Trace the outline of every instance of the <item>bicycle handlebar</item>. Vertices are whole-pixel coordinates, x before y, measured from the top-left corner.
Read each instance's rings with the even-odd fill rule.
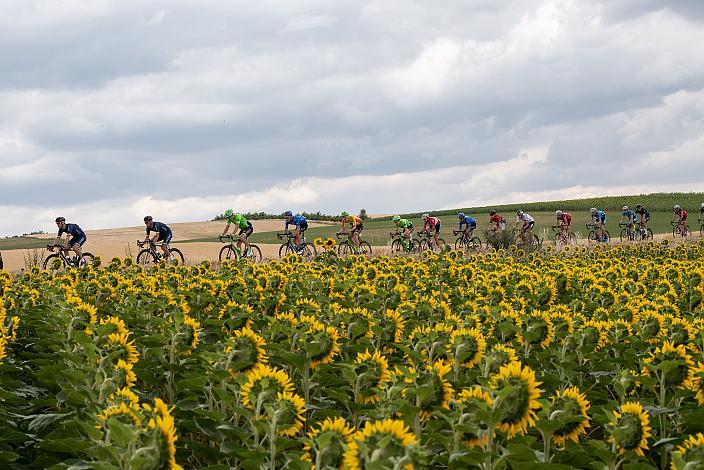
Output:
[[[293,238],[295,236],[289,231],[285,232],[278,233],[276,234],[278,239],[281,240],[285,237]]]
[[[234,241],[234,237],[233,236],[228,234],[229,235],[219,235],[218,237],[220,241],[220,242],[225,243],[224,239],[229,239],[230,241]]]

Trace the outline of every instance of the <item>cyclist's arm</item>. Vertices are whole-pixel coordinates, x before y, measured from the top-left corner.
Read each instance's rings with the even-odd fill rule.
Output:
[[[228,220],[225,228],[222,234],[222,236],[228,235],[227,234],[230,228],[231,223]]]
[[[341,232],[343,232],[343,234],[346,230],[346,225],[347,221],[346,218],[342,220],[341,227]]]

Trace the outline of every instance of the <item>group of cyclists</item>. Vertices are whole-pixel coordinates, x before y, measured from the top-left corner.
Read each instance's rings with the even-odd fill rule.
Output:
[[[60,248],[66,252],[73,251],[79,260],[83,256],[82,247],[88,238],[78,224],[66,222],[65,217],[57,217],[55,221],[58,228],[58,232],[53,244],[48,246],[49,250]],[[252,223],[241,214],[229,209],[224,212],[225,227],[221,236],[227,236],[232,225],[233,231],[232,237],[236,240],[237,247],[246,257],[250,250],[249,238],[255,230]],[[154,245],[159,244],[165,260],[170,258],[169,244],[173,237],[172,230],[163,222],[154,221],[153,216],[145,216],[146,236],[144,241]],[[308,228],[308,220],[303,216],[287,210],[284,214],[285,222],[284,231],[291,233],[297,251],[303,250],[304,233]],[[624,205],[622,209],[620,223],[632,232],[638,223],[640,231],[646,230],[650,219],[650,213],[643,205],[637,204],[633,210]],[[357,248],[361,242],[360,235],[364,228],[362,218],[343,211],[340,215],[341,230],[337,235],[346,234]],[[420,232],[427,234],[432,248],[438,248],[442,223],[438,217],[426,213],[421,216],[424,225]],[[403,242],[403,246],[408,250],[414,229],[413,223],[408,219],[395,214],[392,219],[396,232],[390,234],[399,236]],[[595,230],[595,240],[600,241],[607,241],[605,227],[608,215],[602,209],[590,208],[590,221]],[[516,213],[516,224],[521,238],[532,236],[535,225],[535,219],[525,211],[519,209]],[[477,220],[473,217],[460,212],[458,216],[458,230],[454,233],[460,233],[469,239],[477,226]],[[558,209],[555,214],[558,228],[562,234],[570,234],[573,218],[570,213]],[[507,223],[506,219],[492,209],[489,213],[490,231],[496,233],[506,229]],[[672,220],[678,224],[686,224],[688,212],[679,205],[674,205]],[[702,202],[699,219],[704,221],[704,204]],[[58,244],[65,233],[66,239],[62,244]],[[239,230],[235,238],[235,232]]]

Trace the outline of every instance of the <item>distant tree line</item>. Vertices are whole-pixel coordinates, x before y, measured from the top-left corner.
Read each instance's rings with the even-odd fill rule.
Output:
[[[324,214],[319,211],[315,212],[303,212],[299,214],[309,220],[328,221],[340,221],[340,215],[332,215]],[[262,212],[250,212],[241,214],[245,217],[250,220],[282,219],[285,215],[282,213],[278,214],[274,214]],[[365,209],[361,209],[359,213],[360,218],[364,220],[368,218],[367,214]],[[213,220],[215,221],[224,220],[225,218],[224,214],[218,214]]]

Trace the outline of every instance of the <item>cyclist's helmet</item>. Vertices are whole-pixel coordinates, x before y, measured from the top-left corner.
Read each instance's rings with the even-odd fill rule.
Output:
[[[591,209],[590,207],[590,213],[594,213],[596,212],[596,208],[592,207]]]
[[[350,214],[346,211],[343,211],[340,216],[341,217],[348,217],[349,215]]]
[[[623,210],[624,212],[629,210],[628,206],[624,205],[622,208],[622,212]]]
[[[561,210],[557,210],[555,214],[556,214],[557,217],[561,217],[563,213]]]
[[[463,213],[459,213],[458,216],[459,219],[463,219],[465,218],[465,214]]]
[[[524,211],[519,209],[519,210],[516,211],[517,215],[523,215],[524,213]]]
[[[680,205],[675,205],[674,208],[675,211],[677,211],[681,209]]]
[[[701,207],[704,208],[704,203],[703,204],[702,202]]]
[[[400,221],[401,217],[399,215],[395,215],[392,217],[392,221],[395,222],[396,222]]]
[[[425,220],[429,218],[429,214],[428,213],[424,213],[421,218],[423,219],[421,220]]]
[[[639,209],[643,207],[641,204],[637,204],[636,207],[636,209]]]
[[[490,212],[489,210],[489,215],[492,216],[496,214],[497,213],[493,210],[491,210]],[[704,204],[703,205],[704,207]]]
[[[144,217],[144,222],[151,222],[153,219],[153,217],[148,215]]]
[[[55,220],[56,224],[57,223],[65,222],[65,218],[63,217],[57,217]]]
[[[233,214],[233,210],[231,209],[227,209],[224,214],[225,217],[228,218],[232,216]]]
[[[292,211],[288,210],[284,212],[284,216],[287,217],[292,217]]]

